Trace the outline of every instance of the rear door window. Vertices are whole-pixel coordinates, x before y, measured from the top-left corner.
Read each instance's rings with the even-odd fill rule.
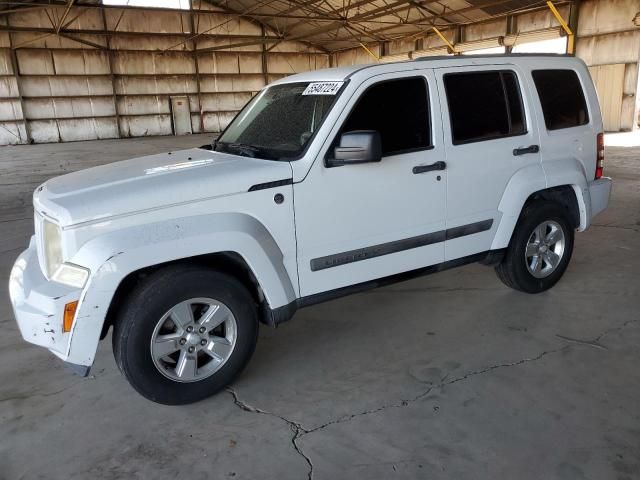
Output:
[[[576,72],[572,70],[559,69],[551,70],[534,70],[532,74],[541,104],[547,130],[554,130],[584,125],[589,122],[589,117],[583,90]]]
[[[513,71],[482,71],[444,74],[444,84],[447,98],[452,134],[452,141],[454,145],[495,139],[503,137],[519,135],[526,133],[525,117],[518,79]]]

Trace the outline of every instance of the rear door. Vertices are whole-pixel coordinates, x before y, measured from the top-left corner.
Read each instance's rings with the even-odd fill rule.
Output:
[[[499,204],[508,182],[517,171],[530,165],[540,164],[539,137],[532,111],[526,106],[531,104],[531,93],[522,72],[514,65],[487,65],[436,69],[436,74],[441,101],[447,168],[447,240],[445,244],[445,261],[489,250],[502,215]]]

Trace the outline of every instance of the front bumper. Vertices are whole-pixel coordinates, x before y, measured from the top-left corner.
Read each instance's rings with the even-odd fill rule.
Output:
[[[608,205],[612,187],[612,179],[607,177],[603,177],[599,179],[591,182],[588,185],[590,197],[591,209],[591,218],[595,217],[599,213],[606,209]]]
[[[34,237],[32,237],[28,248],[17,259],[11,271],[9,283],[10,300],[21,334],[26,341],[46,348],[63,360],[67,360],[69,352],[72,332],[63,332],[63,314],[65,304],[79,300],[83,290],[67,286],[47,280],[41,271],[36,250]],[[86,375],[88,371],[88,366],[69,364],[75,370]]]

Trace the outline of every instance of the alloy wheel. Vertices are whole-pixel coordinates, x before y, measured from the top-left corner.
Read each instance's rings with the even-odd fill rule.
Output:
[[[559,223],[550,220],[543,222],[536,227],[531,234],[526,245],[525,256],[525,261],[529,272],[536,278],[544,278],[552,274],[557,268],[563,257],[566,243],[564,231]]]
[[[166,377],[177,382],[193,382],[202,380],[214,374],[228,361],[235,347],[237,338],[237,325],[235,317],[229,308],[220,301],[210,298],[194,298],[179,303],[174,306],[161,317],[153,331],[150,344],[150,351],[154,365]]]

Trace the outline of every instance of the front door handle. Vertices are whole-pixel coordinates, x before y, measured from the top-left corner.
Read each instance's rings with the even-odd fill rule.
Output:
[[[442,170],[446,170],[446,162],[442,161],[438,161],[434,163],[429,165],[423,165],[415,166],[412,170],[414,174],[419,174],[431,171]]]
[[[517,148],[513,150],[513,155],[516,156],[527,154],[529,154],[538,153],[540,149],[539,145],[529,145],[531,146]]]

